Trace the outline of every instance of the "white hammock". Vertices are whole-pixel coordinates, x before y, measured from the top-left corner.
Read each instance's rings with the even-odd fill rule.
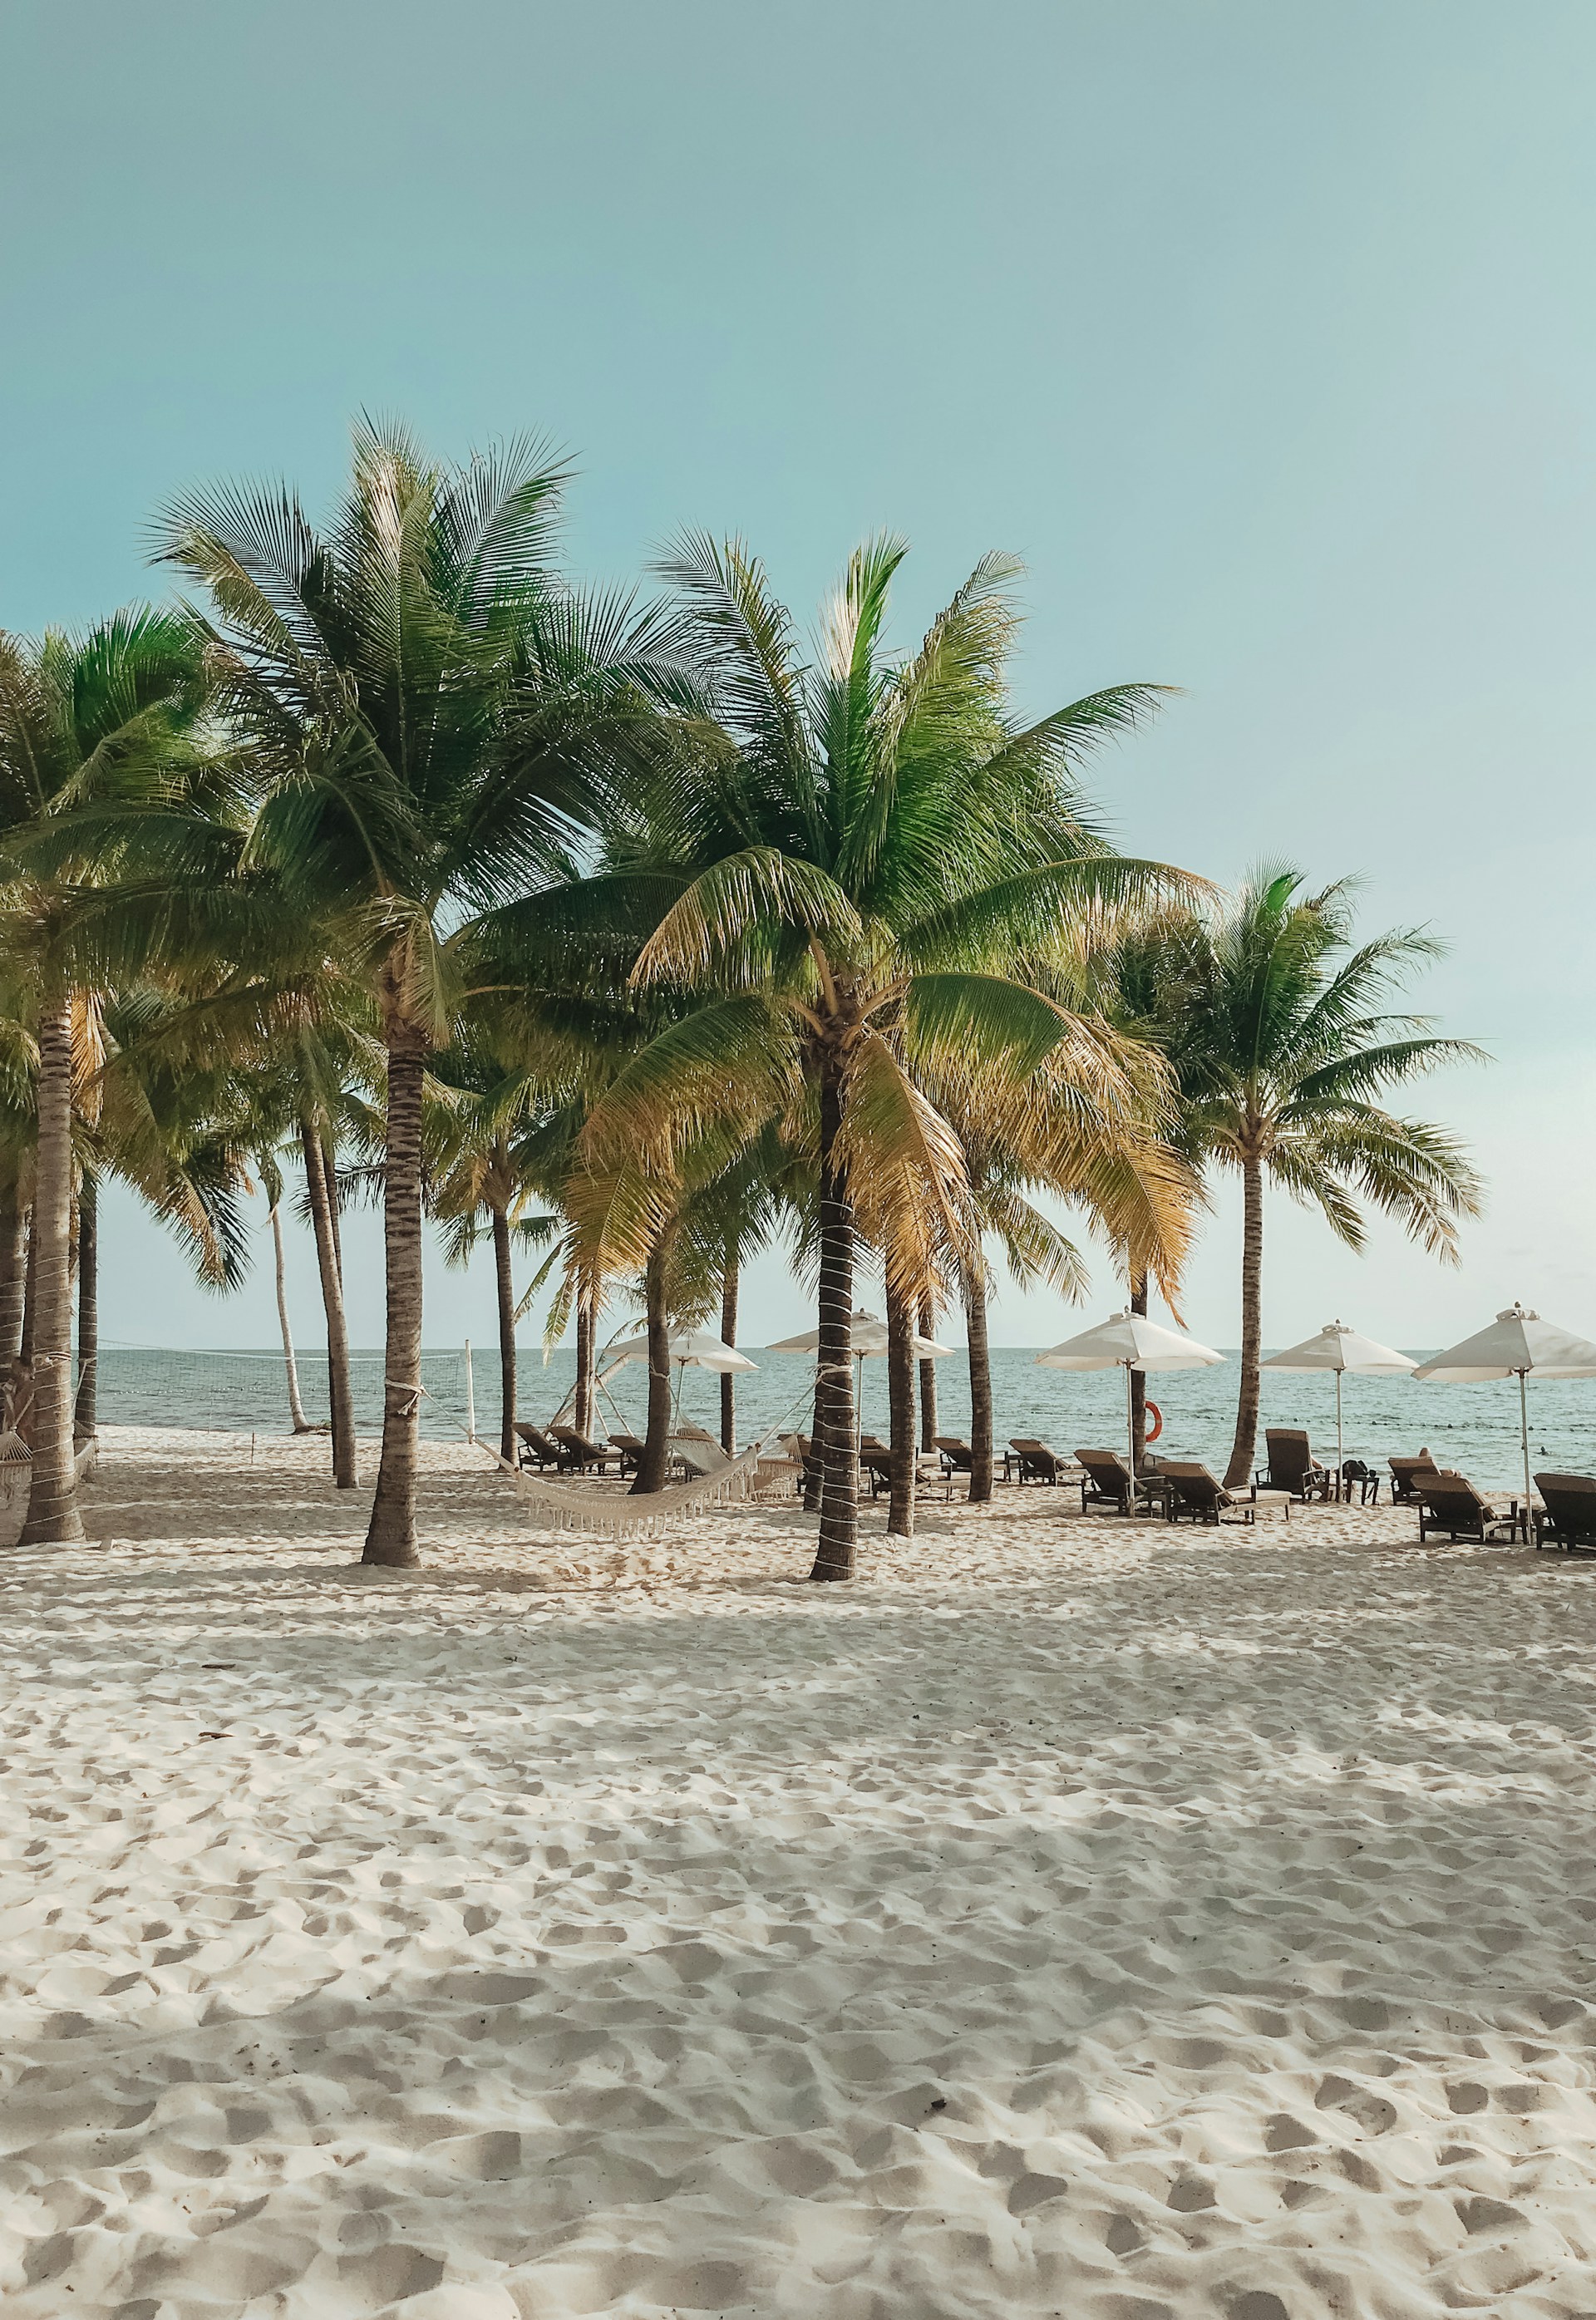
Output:
[[[529,1509],[535,1510],[551,1527],[622,1537],[650,1536],[675,1519],[711,1507],[748,1500],[759,1460],[770,1455],[758,1443],[712,1473],[648,1494],[608,1493],[590,1484],[574,1484],[521,1472],[485,1442],[477,1443],[513,1482]]]

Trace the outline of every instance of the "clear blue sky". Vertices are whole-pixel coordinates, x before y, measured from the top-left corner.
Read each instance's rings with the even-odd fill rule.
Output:
[[[155,584],[141,558],[151,510],[200,477],[286,473],[317,505],[337,486],[352,412],[399,412],[441,453],[520,428],[547,431],[578,456],[570,556],[593,575],[628,575],[680,524],[743,530],[798,607],[812,605],[857,536],[888,523],[913,540],[906,630],[992,546],[1027,557],[1030,622],[1020,683],[1035,710],[1122,677],[1183,685],[1157,731],[1101,762],[1096,782],[1125,844],[1229,879],[1261,853],[1298,858],[1315,877],[1365,872],[1367,922],[1430,921],[1455,947],[1428,991],[1448,1028],[1490,1043],[1496,1067],[1436,1083],[1425,1101],[1473,1137],[1494,1197],[1453,1278],[1385,1235],[1362,1264],[1274,1204],[1265,1334],[1304,1335],[1336,1310],[1408,1345],[1459,1334],[1515,1293],[1596,1329],[1596,1240],[1585,1185],[1591,1137],[1590,646],[1596,618],[1593,458],[1596,13],[1587,5],[115,5],[14,0],[0,20],[6,356],[0,371],[0,624],[83,621]],[[269,1282],[223,1307],[186,1289],[150,1228],[119,1208],[104,1297],[111,1336],[186,1343],[268,1340]],[[1191,1279],[1192,1326],[1235,1341],[1236,1221],[1221,1201]],[[438,1277],[428,1338],[490,1335],[488,1282]],[[797,1324],[798,1300],[774,1268],[748,1302],[750,1339]],[[1007,1300],[997,1336],[1045,1341],[1067,1325],[1049,1299]],[[376,1249],[366,1244],[355,1293],[357,1334],[377,1334]],[[305,1261],[295,1276],[308,1336],[314,1294]]]

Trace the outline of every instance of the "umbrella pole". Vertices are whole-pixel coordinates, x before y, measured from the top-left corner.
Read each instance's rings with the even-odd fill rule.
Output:
[[[677,1364],[677,1381],[676,1391],[673,1418],[673,1432],[680,1432],[680,1404],[685,1376],[685,1364]]]
[[[1521,1440],[1524,1477],[1524,1500],[1523,1508],[1526,1542],[1529,1535],[1530,1474],[1528,1442],[1527,1396],[1526,1373],[1522,1369],[1519,1373],[1521,1409]]]
[[[1343,1441],[1342,1379],[1342,1372],[1338,1367],[1336,1373],[1338,1449],[1338,1495],[1339,1495],[1341,1473],[1345,1463]]]
[[[1129,1461],[1129,1469],[1132,1478],[1132,1488],[1129,1512],[1134,1517],[1136,1509],[1135,1486],[1137,1476],[1134,1403],[1132,1382],[1132,1364],[1125,1363]]]

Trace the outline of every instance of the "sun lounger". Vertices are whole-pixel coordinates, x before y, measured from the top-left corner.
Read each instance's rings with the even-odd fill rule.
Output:
[[[645,1441],[632,1433],[612,1433],[608,1436],[609,1445],[620,1455],[619,1473],[622,1478],[639,1472],[646,1446]]]
[[[1497,1509],[1464,1476],[1445,1469],[1427,1473],[1421,1469],[1414,1478],[1420,1500],[1419,1538],[1421,1545],[1431,1534],[1443,1534],[1450,1539],[1471,1538],[1483,1544],[1492,1538],[1518,1538],[1521,1518]]]
[[[938,1436],[934,1439],[948,1498],[951,1499],[953,1482],[960,1474],[974,1479],[974,1451],[969,1443],[960,1438]]]
[[[517,1442],[517,1464],[523,1468],[536,1467],[540,1471],[549,1467],[560,1468],[564,1454],[558,1443],[533,1424],[518,1421],[512,1427]]]
[[[595,1443],[569,1427],[556,1426],[548,1430],[560,1446],[561,1470],[567,1472],[605,1472],[614,1454],[605,1445]]]
[[[1596,1478],[1564,1473],[1537,1473],[1534,1479],[1544,1502],[1544,1509],[1534,1510],[1534,1541],[1537,1550],[1552,1546],[1577,1555],[1596,1555]]]
[[[1011,1462],[1018,1466],[1019,1483],[1036,1482],[1056,1485],[1066,1478],[1067,1462],[1036,1437],[1011,1437],[1004,1462],[1006,1477]]]
[[[1076,1449],[1075,1461],[1084,1471],[1081,1484],[1083,1514],[1092,1506],[1111,1506],[1123,1516],[1130,1514],[1137,1500],[1150,1503],[1156,1495],[1162,1495],[1162,1485],[1133,1479],[1126,1464],[1115,1452],[1099,1449]]]
[[[1433,1458],[1426,1452],[1415,1457],[1393,1456],[1388,1460],[1392,1479],[1392,1503],[1416,1505],[1421,1503],[1416,1478],[1424,1474],[1433,1474],[1438,1471]]]
[[[1232,1518],[1249,1525],[1255,1521],[1255,1507],[1232,1494],[1201,1462],[1165,1461],[1161,1467],[1161,1478],[1166,1489],[1168,1519],[1219,1524],[1229,1509],[1236,1510]]]
[[[1328,1500],[1337,1481],[1312,1455],[1308,1433],[1301,1429],[1274,1428],[1265,1430],[1267,1464],[1254,1476],[1256,1484],[1275,1491],[1284,1491],[1304,1501],[1312,1497]]]
[[[874,1437],[868,1437],[861,1445],[860,1455],[861,1472],[868,1478],[872,1498],[877,1497],[884,1489],[890,1493],[892,1483],[892,1465],[890,1449],[876,1443]]]

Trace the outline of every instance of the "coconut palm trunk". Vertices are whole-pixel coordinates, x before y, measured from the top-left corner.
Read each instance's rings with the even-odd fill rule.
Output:
[[[34,1373],[30,1500],[20,1545],[79,1542],[86,1536],[77,1502],[72,1417],[70,1249],[72,1171],[72,1025],[69,996],[61,992],[41,1009],[38,1028],[37,1173],[31,1235],[32,1354]]]
[[[966,1273],[965,1292],[971,1400],[971,1444],[973,1461],[968,1492],[969,1502],[985,1502],[991,1500],[993,1482],[993,1409],[988,1328],[986,1283],[979,1261]]]
[[[408,1569],[418,1564],[414,1517],[419,1429],[422,1314],[422,1125],[425,1054],[421,1036],[398,1026],[389,1032],[385,1183],[385,1233],[386,1312],[383,1434],[377,1482],[362,1558],[364,1563]]]
[[[295,1357],[286,1300],[285,1248],[280,1217],[280,1202],[274,1201],[269,1212],[274,1246],[276,1298],[286,1372],[292,1430],[297,1436],[313,1431],[304,1409],[300,1392]]]
[[[74,1404],[73,1427],[75,1443],[92,1439],[96,1433],[98,1328],[97,1299],[97,1183],[86,1170],[79,1191],[78,1211],[77,1317],[78,1377]]]
[[[575,1430],[585,1436],[590,1436],[594,1420],[595,1388],[594,1381],[596,1311],[594,1292],[585,1284],[578,1291],[576,1314],[576,1379],[573,1418]]]
[[[33,1358],[36,1333],[37,1304],[36,1289],[39,1242],[31,1209],[29,1230],[23,1275],[23,1313],[19,1353],[21,1361],[31,1367]]]
[[[1145,1371],[1132,1370],[1129,1375],[1133,1449],[1136,1473],[1140,1475],[1145,1466],[1147,1445],[1147,1383]],[[1148,1288],[1147,1273],[1143,1271],[1133,1274],[1129,1296],[1130,1311],[1146,1318],[1148,1309]]]
[[[667,1478],[672,1411],[667,1287],[669,1235],[662,1235],[650,1255],[645,1274],[648,1373],[646,1441],[632,1487],[633,1494],[657,1492],[664,1488]]]
[[[515,1305],[512,1268],[511,1234],[508,1215],[497,1207],[491,1212],[495,1273],[501,1378],[501,1457],[512,1465],[515,1458],[515,1420],[517,1413],[517,1359],[514,1328]]]
[[[340,1248],[333,1175],[319,1127],[308,1119],[301,1123],[301,1142],[324,1310],[328,1358],[331,1449],[335,1486],[340,1490],[357,1487],[358,1476],[347,1325],[343,1296]]]
[[[1242,1162],[1244,1203],[1241,1370],[1238,1417],[1233,1447],[1225,1477],[1225,1486],[1232,1490],[1249,1481],[1253,1470],[1258,1418],[1261,1341],[1261,1279],[1263,1244],[1263,1180],[1261,1161],[1250,1154]]]
[[[735,1258],[729,1256],[723,1273],[721,1323],[721,1340],[729,1346],[735,1346],[739,1316],[739,1270]],[[728,1456],[735,1456],[737,1448],[736,1381],[733,1373],[724,1371],[720,1378],[721,1428],[721,1447]]]
[[[829,1073],[821,1089],[819,1348],[821,1390],[817,1391],[817,1447],[822,1469],[818,1549],[809,1577],[818,1581],[845,1581],[854,1576],[857,1544],[858,1470],[851,1333],[855,1246],[852,1208],[838,1150],[842,1116],[841,1079]]]
[[[935,1450],[939,1427],[937,1372],[935,1359],[926,1358],[919,1363],[920,1445],[922,1452],[929,1454]],[[931,1298],[928,1295],[920,1300],[918,1323],[919,1334],[927,1340],[932,1338],[936,1316]]]
[[[887,1291],[889,1424],[891,1484],[887,1528],[890,1534],[906,1537],[913,1536],[915,1513],[916,1454],[915,1366],[913,1357],[913,1309],[908,1300],[894,1293],[889,1285]]]
[[[26,1276],[27,1212],[17,1184],[13,1183],[0,1196],[0,1364],[16,1360],[21,1352]]]

